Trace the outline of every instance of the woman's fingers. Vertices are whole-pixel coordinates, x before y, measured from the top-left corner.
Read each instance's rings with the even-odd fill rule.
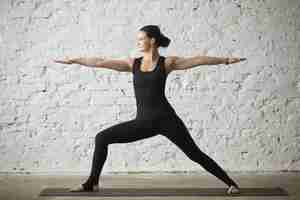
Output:
[[[54,62],[60,63],[64,63],[63,62],[62,60],[54,60]]]
[[[235,58],[235,61],[238,62],[246,60],[246,58]]]
[[[54,62],[65,64],[72,64],[72,60],[68,58],[67,58],[63,60],[58,60],[54,59]]]
[[[67,62],[63,60],[53,60],[57,63],[67,64]]]
[[[246,58],[229,58],[229,59],[228,63],[231,64],[235,63],[246,60]]]

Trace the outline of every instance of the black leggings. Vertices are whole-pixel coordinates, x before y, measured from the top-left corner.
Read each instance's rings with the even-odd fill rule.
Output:
[[[127,143],[155,136],[159,134],[164,136],[167,138],[183,151],[184,154],[193,161],[201,165],[205,169],[221,180],[229,186],[233,185],[238,186],[217,163],[207,155],[199,149],[182,120],[178,116],[174,116],[151,120],[142,120],[134,119],[116,124],[101,131],[95,136],[95,147],[93,156],[91,172],[89,178],[84,184],[87,185],[99,184],[99,177],[107,157],[108,147],[109,144],[118,143]]]

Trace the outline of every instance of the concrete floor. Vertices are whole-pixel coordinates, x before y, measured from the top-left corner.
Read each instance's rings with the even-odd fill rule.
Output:
[[[164,199],[168,200],[173,199],[190,199],[213,200],[224,199],[228,200],[232,199],[241,200],[263,200],[261,199],[283,200],[287,199],[292,200],[300,200],[300,172],[294,173],[289,172],[281,173],[265,173],[261,174],[255,173],[227,173],[239,184],[241,188],[246,187],[280,187],[284,189],[289,193],[289,197],[273,197],[275,196],[267,197],[201,197],[197,196],[193,197],[139,197],[39,197],[39,194],[42,189],[46,187],[72,187],[77,186],[85,180],[88,176],[76,175],[63,175],[59,176],[43,175],[22,175],[0,174],[0,200],[9,200],[16,199],[20,200],[41,199],[108,199],[112,200],[117,199],[129,200],[136,199]],[[132,187],[136,188],[155,187],[182,187],[183,184],[186,187],[226,187],[225,184],[215,177],[207,173],[202,173],[200,174],[128,174],[101,174],[100,181],[102,187]]]

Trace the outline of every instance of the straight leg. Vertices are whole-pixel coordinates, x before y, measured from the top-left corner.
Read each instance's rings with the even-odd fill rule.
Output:
[[[169,140],[182,150],[185,154],[187,156],[193,161],[201,165],[205,169],[212,174],[221,180],[229,186],[233,185],[237,187],[237,185],[227,174],[215,161],[206,154],[202,152],[194,141],[184,123],[179,117],[175,116],[164,120],[161,126],[161,134],[168,138]]]

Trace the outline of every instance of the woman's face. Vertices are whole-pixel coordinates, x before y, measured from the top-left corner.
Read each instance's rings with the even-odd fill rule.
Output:
[[[139,31],[137,35],[137,46],[139,51],[146,52],[152,50],[150,49],[155,47],[154,45],[155,39],[153,38],[149,38],[144,31]]]

